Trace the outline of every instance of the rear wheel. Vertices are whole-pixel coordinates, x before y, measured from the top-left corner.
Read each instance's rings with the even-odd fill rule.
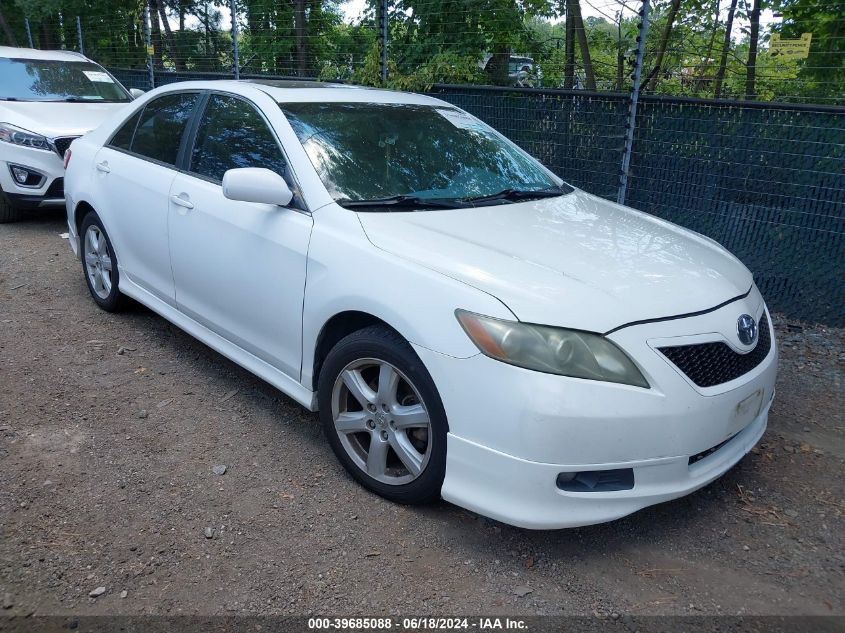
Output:
[[[125,305],[126,297],[118,290],[119,280],[117,258],[101,220],[94,211],[90,211],[84,218],[80,229],[82,266],[88,287],[94,301],[102,308],[108,311],[116,311]]]
[[[23,211],[13,206],[6,195],[0,189],[0,223],[8,223],[20,220],[23,216]]]
[[[412,504],[429,502],[439,498],[445,470],[447,422],[442,403],[432,379],[408,343],[394,331],[382,326],[372,326],[351,334],[340,341],[327,356],[320,374],[318,393],[320,416],[327,437],[337,457],[351,475],[370,490],[393,501]]]

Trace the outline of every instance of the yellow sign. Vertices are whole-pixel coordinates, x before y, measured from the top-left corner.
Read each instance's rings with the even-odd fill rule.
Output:
[[[153,56],[154,54],[154,47],[151,45],[150,45],[146,47],[147,54],[150,56]]]
[[[771,57],[786,60],[791,60],[806,59],[809,55],[812,33],[803,33],[800,39],[781,39],[779,34],[773,33],[771,36],[769,51]]]

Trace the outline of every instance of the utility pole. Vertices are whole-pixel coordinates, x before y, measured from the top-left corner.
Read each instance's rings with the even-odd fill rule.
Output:
[[[235,80],[240,80],[239,57],[238,32],[237,13],[237,7],[236,0],[230,0],[231,22],[232,53],[233,57],[233,75]]]
[[[149,81],[150,89],[155,89],[155,78],[152,43],[151,39],[150,14],[149,4],[145,3],[143,16],[144,24],[144,29],[145,43],[147,54],[148,81]]]
[[[635,64],[632,78],[633,82],[623,154],[617,199],[618,204],[624,204],[626,197],[636,119],[637,109],[641,84],[645,43],[649,25],[649,0],[642,0],[642,8],[640,12],[641,21],[638,26],[639,33],[637,37],[637,48]]]
[[[79,52],[84,56],[84,49],[82,29],[80,16],[76,15],[76,26],[77,30],[78,44]]]
[[[378,23],[380,39],[380,77],[382,85],[386,83],[388,71],[388,11],[387,0],[379,0]]]
[[[25,28],[28,40],[29,48],[34,48],[33,40],[29,21],[26,17],[24,18]]]

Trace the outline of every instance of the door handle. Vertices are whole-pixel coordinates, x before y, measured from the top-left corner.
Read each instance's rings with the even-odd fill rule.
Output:
[[[189,209],[194,209],[194,204],[188,199],[179,195],[171,195],[170,199],[175,205]]]
[[[101,172],[106,173],[110,173],[110,168],[108,165],[107,161],[105,161],[100,163],[96,164],[96,169]]]

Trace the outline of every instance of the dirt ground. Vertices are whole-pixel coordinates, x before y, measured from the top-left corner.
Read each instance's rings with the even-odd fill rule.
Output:
[[[0,595],[4,614],[436,614],[845,614],[844,462],[845,458],[845,331],[777,321],[782,364],[769,429],[759,446],[723,478],[687,498],[654,507],[609,524],[565,531],[535,532],[505,526],[444,503],[422,508],[398,507],[368,493],[350,479],[335,460],[313,414],[139,305],[117,316],[102,312],[90,299],[78,264],[60,233],[66,230],[58,213],[0,227]],[[221,476],[211,470],[222,463],[228,470]],[[106,590],[95,599],[88,594],[100,586]]]

